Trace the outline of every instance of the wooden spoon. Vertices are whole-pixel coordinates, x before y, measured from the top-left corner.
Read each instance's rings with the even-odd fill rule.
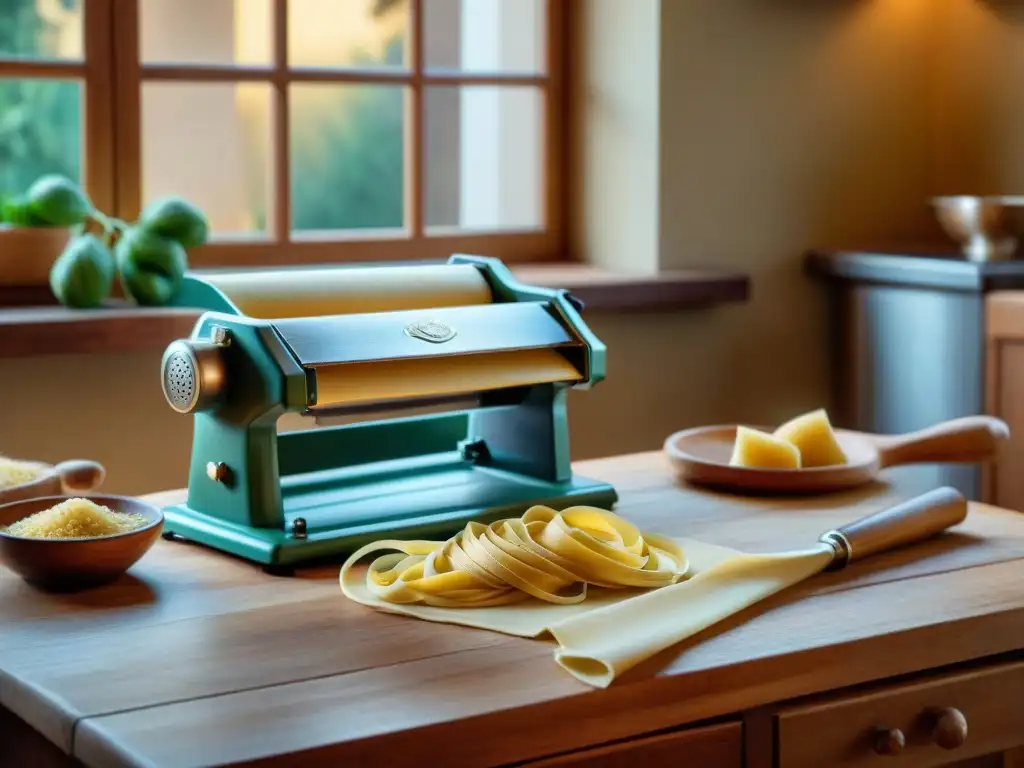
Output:
[[[37,477],[27,483],[0,489],[0,504],[40,497],[62,495],[85,495],[99,487],[105,478],[105,469],[101,464],[87,460],[68,460],[55,465],[36,462],[22,462],[36,468],[40,473]]]
[[[742,492],[793,493],[823,493],[854,487],[871,482],[883,468],[901,465],[927,463],[970,463],[990,461],[997,456],[1000,446],[1009,436],[1009,427],[1002,420],[988,416],[971,416],[944,422],[922,430],[900,435],[881,435],[836,429],[836,436],[847,458],[847,463],[842,465],[788,470],[736,467],[728,465],[737,431],[737,425],[700,427],[674,433],[665,441],[664,449],[678,477],[686,482]],[[772,428],[754,427],[770,433]]]

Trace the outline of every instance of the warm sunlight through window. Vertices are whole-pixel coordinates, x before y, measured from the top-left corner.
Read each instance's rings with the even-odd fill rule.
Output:
[[[39,174],[53,170],[84,181],[99,204],[129,219],[151,198],[174,193],[190,198],[209,215],[214,241],[193,253],[194,265],[287,263],[444,257],[455,251],[483,253],[514,261],[563,256],[564,66],[564,2],[555,0],[0,0],[0,194],[24,188]]]

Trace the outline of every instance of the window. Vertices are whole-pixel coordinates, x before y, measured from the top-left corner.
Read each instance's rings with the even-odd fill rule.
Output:
[[[0,193],[23,191],[41,173],[58,172],[87,185],[97,205],[111,209],[115,204],[112,153],[113,92],[110,86],[111,50],[108,0],[94,1],[93,13],[84,13],[83,0],[0,0]]]
[[[557,258],[564,247],[562,172],[564,153],[564,1],[555,0],[0,0],[0,192],[22,189],[42,172],[57,171],[82,180],[98,205],[131,220],[146,201],[162,194],[181,194],[200,206],[212,221],[213,241],[190,255],[195,266],[277,264],[442,257],[457,251],[481,253],[512,261]]]

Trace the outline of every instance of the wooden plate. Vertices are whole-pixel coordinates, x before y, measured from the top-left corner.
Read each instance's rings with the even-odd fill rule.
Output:
[[[690,483],[743,492],[810,494],[837,491],[872,482],[881,470],[891,466],[926,463],[973,463],[990,461],[997,457],[1000,447],[1009,438],[1009,428],[1002,420],[987,416],[972,416],[945,422],[923,430],[901,435],[881,435],[836,429],[836,436],[848,459],[845,465],[787,470],[734,467],[729,464],[738,425],[724,425],[700,427],[674,433],[665,441],[664,449],[679,479]],[[772,427],[755,427],[771,433]]]

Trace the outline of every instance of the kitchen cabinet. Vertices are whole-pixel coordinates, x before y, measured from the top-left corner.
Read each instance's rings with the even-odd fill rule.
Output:
[[[923,466],[915,470],[922,481],[952,485],[970,498],[1024,512],[1024,261],[972,263],[955,254],[843,251],[809,253],[807,270],[827,284],[827,307],[830,325],[831,406],[833,419],[839,426],[873,432],[890,433],[910,431],[947,419],[984,412],[1004,418],[1012,434],[1002,459],[994,469],[969,466]]]
[[[772,714],[777,768],[857,768],[879,764],[879,757],[899,757],[898,764],[912,767],[1003,765],[1024,742],[1024,661],[995,664],[874,688],[867,691],[780,708]]]
[[[1024,512],[1024,291],[1006,291],[991,294],[986,300],[986,365],[987,377],[986,410],[1006,421],[1011,431],[1010,439],[997,465],[985,473],[986,497],[999,506]]]
[[[826,308],[829,326],[830,412],[837,426],[871,432],[896,433],[913,431],[946,420],[985,412],[986,392],[992,381],[986,359],[986,306],[992,296],[1005,291],[1024,290],[1024,260],[980,263],[965,261],[962,256],[945,250],[921,251],[816,251],[807,255],[806,269],[826,286]],[[1002,498],[987,497],[988,480],[978,466],[926,465],[913,470],[925,483],[954,486],[970,499],[990,501],[1007,507]]]

